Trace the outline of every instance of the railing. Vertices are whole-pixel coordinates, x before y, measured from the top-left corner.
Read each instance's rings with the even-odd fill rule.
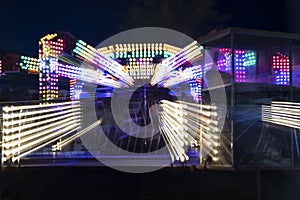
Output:
[[[2,135],[2,165],[6,163],[10,164],[16,161],[19,163],[20,159],[28,154],[54,142],[73,133],[80,128],[81,120],[81,107],[79,101],[69,101],[71,102],[52,103],[48,103],[32,105],[14,106],[6,106],[2,108],[3,112]]]

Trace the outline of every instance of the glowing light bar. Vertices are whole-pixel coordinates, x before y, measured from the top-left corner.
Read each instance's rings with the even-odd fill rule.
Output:
[[[182,49],[171,45],[160,43],[133,43],[131,44],[117,44],[106,47],[99,48],[97,51],[108,56],[109,57],[113,59],[120,58],[153,58],[158,56],[163,57],[169,57],[174,54],[180,51]]]
[[[2,72],[2,60],[0,60],[0,75]]]
[[[299,113],[300,107],[300,103],[290,102],[285,102],[273,101],[270,106],[266,105],[262,105],[262,113],[261,117],[262,121],[276,124],[293,128],[300,129],[300,111]]]
[[[76,79],[71,79],[70,82],[70,99],[73,100],[75,99],[75,89]]]
[[[238,82],[245,82],[247,78],[248,73],[252,74],[251,73],[250,71],[254,69],[249,67],[257,65],[256,64],[256,54],[254,51],[248,50],[235,50],[234,55],[235,53],[235,61],[234,59],[235,65],[235,81]],[[230,48],[223,48],[219,49],[219,51],[221,53],[221,57],[220,54],[216,64],[217,68],[218,69],[223,72],[230,73],[231,73],[231,66],[232,68],[231,61],[231,57],[232,57]]]
[[[39,44],[39,58],[40,62],[39,66],[40,74],[39,83],[40,99],[45,101],[57,99],[58,97],[58,76],[66,74],[59,73],[58,69],[59,69],[57,57],[62,53],[65,47],[65,43],[63,39],[58,37],[57,32],[52,34],[48,34],[40,39]]]
[[[101,70],[96,70],[98,69],[94,70],[96,69],[85,67],[87,68],[81,68],[81,72],[80,72],[78,77],[76,77],[80,80],[84,80],[83,81],[94,83],[93,82],[97,84],[99,80],[101,80],[104,76],[104,72]]]
[[[218,153],[217,149],[219,145],[219,136],[215,134],[218,129],[216,126],[219,123],[215,119],[217,116],[216,110],[215,112],[216,107],[207,105],[202,105],[180,101],[174,102],[162,100],[160,106],[162,107],[162,111],[159,116],[160,124],[161,124],[160,129],[162,133],[163,138],[167,145],[172,161],[177,160],[183,162],[189,159],[187,154],[184,152],[191,146],[196,145],[200,145],[202,149],[200,153],[206,153],[211,155],[216,158]]]
[[[118,59],[120,63],[124,65],[125,72],[127,72],[134,80],[139,79],[150,79],[154,73],[155,63],[160,61],[162,58],[166,58],[171,56],[182,49],[171,45],[160,43],[134,43],[132,44],[117,44],[106,47],[98,48],[98,52],[102,53],[113,59]]]
[[[53,103],[33,105],[23,106],[9,106],[3,107],[3,119],[2,152],[2,164],[10,160],[12,162],[19,161],[24,156],[47,145],[56,141],[61,138],[70,134],[80,128],[81,120],[81,109],[79,101],[70,101],[72,102]]]
[[[39,80],[39,86],[40,96],[42,100],[52,100],[58,98],[58,59],[53,57],[44,57],[40,59],[40,63],[39,65],[40,69]]]
[[[163,47],[164,52],[167,54],[165,57],[169,57],[171,55],[178,53],[181,49],[181,48],[166,44],[164,44]]]
[[[289,83],[290,65],[289,61],[289,57],[279,52],[278,51],[277,55],[273,56],[272,61],[272,67],[274,71],[276,77],[275,84],[280,85],[288,85]]]
[[[103,54],[104,54],[109,57],[113,59],[116,57],[114,57],[114,53],[115,51],[114,46],[111,45],[107,47],[104,47],[97,49],[97,51]]]
[[[236,50],[235,53],[235,81],[238,82],[245,82],[246,78],[246,67],[244,66],[245,62],[245,55],[246,51],[242,50]]]
[[[194,59],[199,58],[202,54],[202,47],[199,47],[196,41],[195,41],[185,47],[180,51],[174,55],[164,60],[159,64],[157,66],[155,70],[155,74],[153,76],[151,80],[151,84],[154,85],[159,83],[169,78],[172,71],[175,70],[183,64],[188,62],[192,62]]]
[[[133,85],[133,79],[128,75],[130,74],[126,73],[124,67],[115,61],[109,58],[105,55],[99,52],[93,47],[89,45],[81,40],[77,40],[76,47],[73,51],[74,55],[79,59],[80,59],[88,64],[92,66],[95,66],[100,69],[107,72],[111,75],[115,77],[119,80],[129,85]]]
[[[197,66],[188,67],[182,71],[179,71],[175,70],[171,72],[170,78],[166,80],[161,81],[158,85],[166,88],[174,86],[184,82],[189,82],[190,86],[190,90],[191,94],[196,102],[200,102],[201,101],[202,91],[202,82],[203,74],[202,76],[203,71],[203,67],[201,65],[197,65]]]
[[[102,123],[102,119],[101,119],[90,125],[86,128],[73,135],[69,136],[71,137],[66,138],[63,140],[58,141],[57,144],[52,146],[52,151],[58,151],[62,150],[62,146],[63,147],[76,139],[80,137],[86,133],[90,130],[94,128]]]
[[[71,65],[67,65],[59,63],[58,65],[59,67],[59,73],[58,71],[59,76],[66,77],[76,80],[80,80],[81,82],[85,82],[94,84],[107,86],[111,86],[117,88],[124,87],[128,86],[126,84],[118,80],[114,77],[109,74],[104,72],[102,69],[96,68],[92,65],[85,63],[80,66],[81,67]],[[70,95],[71,99],[79,99],[81,91],[82,91],[82,83],[72,81],[71,83],[70,81]],[[65,62],[75,63],[73,61],[68,58],[68,56],[64,55],[63,56],[59,56],[59,59],[64,61]]]
[[[50,40],[56,37],[57,37],[57,33],[53,33],[55,34],[48,34],[40,39],[40,41]]]
[[[60,38],[57,37],[59,36],[55,33],[53,34],[49,34],[41,38],[39,42],[39,58],[51,56],[52,57],[57,57],[63,51],[64,47],[64,40]]]
[[[179,71],[175,70],[170,73],[170,78],[168,78],[167,80],[163,80],[157,85],[160,85],[167,88],[184,82],[190,82],[203,77],[202,72],[203,74],[203,70],[201,65],[195,65],[197,66],[193,66],[185,68],[183,71]]]
[[[66,77],[72,79],[76,79],[78,78],[80,73],[81,73],[81,71],[80,67],[71,65],[67,65],[60,63],[58,63],[58,75],[61,77]]]
[[[21,70],[25,70],[32,73],[39,73],[39,59],[25,56],[21,56],[21,59],[19,65],[21,69]]]
[[[198,57],[202,54],[201,49],[198,45],[197,41],[195,41],[185,47],[183,49],[173,56],[162,61],[162,65],[164,65],[170,67],[172,70],[177,68],[178,67],[182,64],[188,61],[192,61],[194,59]]]
[[[195,80],[195,81],[190,82],[190,88],[191,94],[193,97],[195,101],[199,103],[202,99],[202,83],[203,79],[202,78],[198,78],[196,79]]]
[[[256,64],[256,53],[253,51],[246,51],[245,57],[245,61],[244,66],[252,66]]]
[[[134,78],[132,79],[150,79],[154,72],[154,69],[153,58],[129,58],[128,60],[128,64],[126,67],[130,76]]]
[[[140,43],[138,44],[116,44],[115,47],[116,51],[115,52],[115,58],[149,58],[158,57],[156,56],[162,57],[163,55],[163,44],[161,43]]]
[[[216,65],[217,69],[221,70],[219,71],[227,72],[231,73],[231,49],[229,48],[222,48],[218,50],[220,51],[219,52],[225,57],[223,59],[220,55],[219,58],[217,61]]]

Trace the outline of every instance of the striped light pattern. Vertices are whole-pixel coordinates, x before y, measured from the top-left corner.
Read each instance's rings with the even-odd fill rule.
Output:
[[[245,82],[246,80],[246,67],[244,66],[245,62],[245,55],[246,51],[244,50],[236,50],[235,53],[235,82]]]
[[[90,130],[101,124],[102,120],[103,119],[101,119],[90,125],[86,128],[80,131],[75,134],[71,135],[70,136],[58,141],[57,144],[53,145],[52,146],[52,151],[61,151],[63,147],[76,139],[80,137],[86,133]]]
[[[58,66],[58,75],[61,77],[65,77],[70,78],[73,83],[75,79],[76,80],[80,80],[81,82],[85,82],[95,84],[100,84],[102,85],[115,87],[119,88],[124,86],[125,88],[125,85],[120,82],[117,81],[111,76],[100,69],[96,69],[93,67],[87,64],[85,64],[81,66],[65,65],[66,64],[59,63]],[[70,86],[74,86],[74,84],[70,82]],[[74,89],[75,88],[71,87],[70,91]]]
[[[152,58],[156,56],[163,56],[163,44],[161,43],[157,44],[159,43],[153,44],[155,43],[149,44],[151,43],[141,43],[139,44],[116,44],[116,47],[115,58]]]
[[[40,63],[39,65],[40,69],[39,80],[39,86],[40,96],[42,100],[52,100],[58,98],[58,59],[53,57],[44,57],[40,59]]]
[[[60,77],[67,77],[71,79],[72,83],[70,81],[70,93],[75,94],[75,90],[77,90],[72,87],[74,86],[78,88],[82,88],[82,83],[85,83],[84,82],[93,84],[100,85],[108,86],[118,88],[124,87],[128,86],[123,82],[119,81],[114,77],[100,69],[94,68],[94,67],[90,65],[85,63],[85,64],[79,67],[80,66],[67,65],[60,63],[58,65],[58,73]],[[75,80],[76,84],[77,85],[73,84],[75,79],[76,80],[80,80],[80,82]],[[73,98],[72,94],[71,96],[71,100]],[[77,92],[79,91],[78,89]]]
[[[170,56],[180,51],[182,49],[181,48],[166,44],[160,43],[133,43],[129,44],[117,44],[106,47],[99,48],[97,52],[104,54],[113,59],[124,58],[149,58],[158,57],[160,56],[165,58]]]
[[[71,79],[70,82],[70,100],[74,100],[75,98],[75,89],[76,79]]]
[[[80,68],[80,72],[77,77],[77,79],[87,82],[93,83],[95,84],[99,84],[103,78],[104,78],[105,74],[102,70],[98,69],[94,69],[93,67],[85,66]]]
[[[79,82],[75,84],[74,87],[74,93],[73,100],[79,100],[81,96],[82,91],[83,83]]]
[[[244,82],[246,81],[248,77],[246,76],[251,75],[251,74],[253,70],[249,67],[257,65],[256,64],[256,54],[254,51],[248,50],[235,50],[234,55],[235,53],[234,65],[235,63],[235,82]],[[223,72],[230,73],[231,73],[231,66],[232,68],[231,61],[231,49],[229,48],[222,48],[218,50],[223,56],[219,56],[216,65],[219,70]]]
[[[76,46],[74,50],[73,49],[74,56],[92,66],[94,66],[98,69],[109,73],[109,74],[113,76],[120,81],[123,82],[128,85],[133,85],[133,80],[126,71],[126,69],[122,65],[103,54],[99,52],[93,47],[81,40],[77,40]]]
[[[202,77],[203,70],[201,65],[197,65],[189,67],[188,67],[182,70],[176,70],[171,72],[172,74],[169,79],[163,80],[157,85],[159,85],[165,87],[165,88],[180,84],[180,83],[187,82],[193,82],[197,79]]]
[[[289,57],[280,52],[277,52],[277,55],[273,56],[272,59],[272,67],[274,71],[276,77],[275,84],[280,85],[288,85],[289,83],[290,66],[289,61]]]
[[[128,72],[130,76],[134,79],[150,79],[154,73],[155,65],[156,60],[160,60],[160,59],[169,57],[181,50],[182,49],[171,45],[160,43],[134,43],[130,44],[117,44],[106,47],[100,48],[97,50],[111,58],[120,60]]]
[[[284,102],[274,101],[269,105],[262,105],[262,115],[261,117],[262,121],[276,124],[293,128],[300,129],[300,103],[292,102]]]
[[[63,51],[64,47],[64,40],[58,37],[57,33],[53,33],[55,34],[49,34],[41,38],[39,42],[39,58],[51,56],[54,57],[56,57]]]
[[[67,65],[60,63],[58,63],[58,75],[61,77],[66,77],[71,79],[75,79],[78,78],[78,77],[81,72],[81,71],[80,67],[71,65]]]
[[[246,51],[245,57],[245,61],[244,65],[247,66],[252,66],[256,64],[256,53],[253,51]]]
[[[129,74],[133,79],[150,79],[154,72],[154,67],[153,58],[128,58],[128,60],[124,61],[127,63],[126,67],[126,71],[127,69]]]
[[[2,72],[2,60],[0,60],[0,75]]]
[[[58,98],[58,61],[57,57],[61,54],[64,48],[64,40],[60,38],[59,38],[57,33],[52,33],[54,34],[49,34],[41,38],[39,42],[39,66],[40,74],[39,81],[40,95],[40,99],[46,101],[53,100]]]
[[[202,78],[198,78],[190,82],[190,87],[191,95],[192,95],[194,100],[199,103],[200,101],[201,103],[202,97],[202,83],[203,79]]]
[[[163,100],[160,105],[162,110],[159,114],[160,125],[160,130],[168,148],[173,163],[175,160],[183,162],[189,159],[188,155],[186,153],[187,148],[194,145],[200,145],[201,149],[201,153],[210,154],[215,161],[218,160],[219,135],[217,133],[219,130],[217,126],[218,125],[218,121],[214,119],[217,115],[216,111],[216,107],[207,105],[199,105],[201,104],[183,102],[183,101],[174,102]]]
[[[194,41],[172,56],[164,60],[156,66],[155,72],[151,80],[151,84],[154,85],[166,80],[172,75],[172,71],[176,70],[177,69],[182,65],[188,62],[191,62],[196,59],[203,55],[202,53],[202,49],[201,45],[199,48],[197,41]]]
[[[219,56],[219,60],[218,58],[216,65],[219,70],[224,72],[231,73],[231,49],[229,48],[222,48],[218,50],[222,55],[223,53],[223,58],[220,57],[222,56]]]
[[[14,162],[19,160],[26,155],[58,140],[72,133],[80,128],[81,120],[81,107],[79,101],[73,101],[69,102],[53,103],[32,105],[16,106],[9,106],[3,107],[2,155],[2,164],[9,161]]]
[[[174,70],[171,75],[169,79],[161,81],[158,85],[166,88],[170,87],[186,82],[190,84],[190,90],[191,94],[196,102],[200,102],[201,101],[202,91],[202,82],[203,74],[202,76],[203,71],[203,67],[200,65],[196,65],[194,66],[188,67],[182,70]]]
[[[39,73],[39,59],[26,56],[21,56],[20,62],[19,65],[21,69],[22,70],[23,70],[27,71],[31,73]]]

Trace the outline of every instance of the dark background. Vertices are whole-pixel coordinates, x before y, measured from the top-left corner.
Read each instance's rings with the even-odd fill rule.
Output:
[[[65,30],[95,46],[107,38],[119,32],[133,28],[147,26],[156,26],[174,29],[182,32],[194,38],[196,38],[212,30],[229,26],[279,31],[300,33],[300,23],[298,19],[298,9],[300,5],[299,1],[295,0],[278,1],[266,0],[250,0],[246,1],[230,0],[167,0],[163,1],[157,0],[138,0],[126,1],[122,0],[96,1],[60,1],[56,0],[48,1],[40,1],[2,0],[0,3],[0,54],[7,51],[37,57],[38,41],[41,37],[49,33],[53,33],[61,30]]]

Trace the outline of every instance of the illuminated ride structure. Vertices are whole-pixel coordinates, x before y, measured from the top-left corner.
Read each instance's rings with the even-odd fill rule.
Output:
[[[84,157],[91,157],[80,140],[87,136],[91,130],[100,127],[104,135],[93,136],[94,142],[101,138],[99,143],[95,142],[96,148],[104,148],[104,156],[115,159],[130,157],[107,148],[102,142],[108,140],[121,150],[142,155],[134,158],[143,159],[143,154],[150,153],[155,157],[165,156],[174,164],[178,163],[203,166],[207,164],[214,166],[232,167],[253,166],[296,166],[300,162],[298,128],[298,105],[299,97],[297,93],[300,81],[299,59],[296,55],[300,54],[297,44],[300,35],[246,29],[228,28],[204,36],[184,47],[178,47],[162,43],[141,43],[115,44],[97,49],[82,40],[76,40],[74,36],[64,33],[49,34],[39,40],[39,58],[21,56],[18,61],[19,70],[39,75],[39,95],[40,101],[5,105],[2,108],[2,166],[19,163],[23,160],[45,155],[59,159],[61,154],[67,157],[69,152],[76,152]],[[214,105],[211,93],[224,90],[227,96],[223,105]],[[215,80],[214,70],[218,71],[223,83],[212,88],[208,87],[208,83]],[[145,132],[146,137],[139,137],[141,133],[136,127],[154,127],[151,134]],[[85,123],[86,115],[91,115],[91,110],[97,115],[93,122]],[[60,83],[62,79],[69,83],[69,90],[62,89]],[[0,70],[5,71],[4,60],[0,64]],[[115,119],[114,112],[120,116],[122,121]],[[224,116],[224,124],[220,125],[220,116]],[[165,147],[164,152],[154,153]],[[94,104],[86,104],[90,99]]]
[[[51,151],[61,151],[64,146],[73,142],[93,128],[100,124],[108,138],[119,148],[136,153],[148,153],[167,146],[165,153],[173,163],[177,161],[184,162],[190,158],[185,151],[190,147],[197,147],[202,143],[209,148],[209,153],[217,161],[218,135],[214,134],[215,128],[210,128],[210,123],[216,123],[213,118],[216,106],[203,105],[199,104],[201,97],[202,69],[201,65],[194,65],[190,64],[202,58],[202,48],[195,41],[183,48],[174,47],[168,44],[156,43],[122,44],[96,49],[82,40],[75,40],[71,37],[54,33],[41,38],[39,42],[39,59],[22,56],[18,65],[21,70],[39,74],[39,95],[41,102],[37,104],[3,106],[2,111],[3,120],[2,127],[2,165],[20,163],[21,159],[31,155],[38,150],[46,149],[51,145]],[[122,114],[124,107],[129,106],[131,116],[129,120],[141,126],[156,122],[157,133],[149,138],[143,138],[135,137],[134,129],[128,129],[130,135],[121,131],[111,115],[111,106],[121,106],[117,114]],[[96,102],[97,119],[91,124],[83,123],[85,119],[84,110],[81,100],[88,98]],[[189,95],[191,102],[177,101],[177,96],[167,88],[181,83],[187,83],[186,92],[180,86],[176,91],[183,95]],[[69,96],[59,94],[59,78],[68,78],[70,85]],[[156,104],[160,106],[154,115],[156,119],[150,120],[149,108]],[[122,105],[123,95],[133,91],[129,104]],[[117,105],[110,105],[106,98],[119,95]],[[132,91],[132,86],[141,83],[146,83],[136,90]],[[97,88],[94,94],[85,90],[91,86]],[[104,88],[105,96],[100,95]],[[114,153],[108,157],[119,156]],[[203,135],[209,135],[205,141]],[[202,137],[200,141],[200,128]],[[175,116],[173,110],[177,111]]]

